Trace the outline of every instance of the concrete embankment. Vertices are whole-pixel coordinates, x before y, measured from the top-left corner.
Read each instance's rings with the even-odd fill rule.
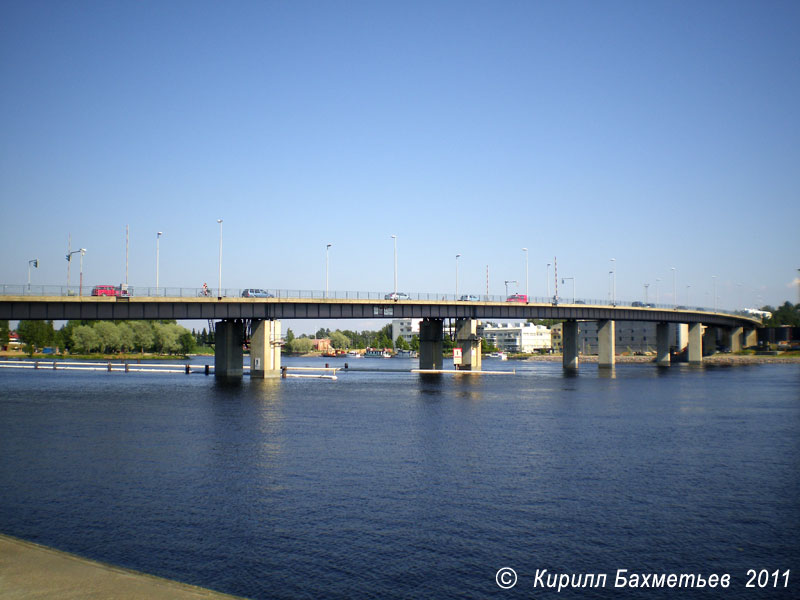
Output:
[[[103,599],[132,600],[150,599],[155,600],[210,600],[235,599],[237,597],[90,560],[71,554],[8,536],[0,534],[0,600],[50,599],[67,600]]]

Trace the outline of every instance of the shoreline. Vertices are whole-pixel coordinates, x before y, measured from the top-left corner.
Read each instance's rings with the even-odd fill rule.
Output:
[[[800,356],[741,355],[733,354],[714,354],[703,358],[703,364],[714,365],[741,365],[764,364],[800,364]],[[652,364],[656,359],[652,356],[636,356],[616,355],[615,362],[619,364]],[[509,360],[518,360],[522,362],[562,362],[562,355],[545,355],[520,358],[509,358]],[[584,363],[598,363],[598,355],[580,355],[579,362]],[[687,364],[677,362],[673,364]]]

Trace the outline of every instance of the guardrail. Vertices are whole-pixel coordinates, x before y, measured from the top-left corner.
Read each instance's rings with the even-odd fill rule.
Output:
[[[254,295],[248,291],[254,288],[223,288],[158,287],[131,286],[120,296],[132,298],[235,298],[250,297],[255,299],[262,298],[313,300],[392,300],[390,292],[345,291],[334,291],[262,288]],[[618,301],[613,304],[607,299],[572,298],[559,297],[556,303],[553,298],[529,296],[529,303],[542,304],[608,306],[712,312],[747,316],[745,311],[705,307],[696,307],[659,303],[645,303],[638,301]],[[63,297],[92,297],[93,286],[70,286],[11,284],[0,284],[0,296]],[[400,300],[422,301],[465,302],[505,302],[507,297],[500,295],[473,295],[430,292],[417,292],[413,293],[403,293]]]

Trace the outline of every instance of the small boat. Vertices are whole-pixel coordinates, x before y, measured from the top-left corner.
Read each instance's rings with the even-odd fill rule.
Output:
[[[360,353],[354,350],[353,351],[349,351],[347,354],[348,357],[353,358],[361,358],[363,355]]]
[[[491,358],[498,358],[501,360],[507,360],[508,358],[507,354],[504,352],[493,352],[488,355]]]
[[[364,356],[368,358],[390,358],[391,354],[388,350],[384,349],[376,349],[368,348],[365,353]]]

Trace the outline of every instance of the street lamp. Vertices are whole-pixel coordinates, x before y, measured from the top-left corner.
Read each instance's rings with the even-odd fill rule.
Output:
[[[67,294],[71,294],[69,288],[71,280],[71,256],[77,253],[81,253],[81,250],[74,251],[69,251],[66,255],[66,259],[68,262],[68,279]]]
[[[508,298],[508,284],[511,283],[517,284],[518,282],[515,280],[507,280],[503,283],[505,283],[505,288],[506,298]]]
[[[326,266],[325,289],[325,297],[328,298],[329,284],[329,250],[332,245],[330,243],[326,245]]]
[[[546,284],[547,296],[549,302],[550,297],[549,276],[549,269],[551,265],[551,263],[547,263],[546,268]]]
[[[713,285],[713,303],[714,311],[716,314],[717,310],[717,277],[716,275],[712,275]]]
[[[529,275],[528,262],[528,248],[525,247],[521,249],[525,254],[525,261],[526,291],[526,301],[529,301],[529,280],[528,273]]]
[[[572,280],[573,294],[573,304],[575,304],[575,298],[576,300],[575,293],[575,277],[563,277],[562,280],[562,285],[565,284],[566,279],[567,280]]]
[[[649,283],[645,283],[644,285],[645,297],[645,304],[648,304],[648,289],[650,284]]]
[[[38,259],[33,259],[28,261],[28,280],[27,282],[28,286],[28,290],[30,293],[31,277],[31,266],[35,267],[33,268],[38,268]]]
[[[390,236],[393,240],[394,246],[394,293],[396,297],[397,291],[397,235],[393,234]]]
[[[82,271],[83,261],[83,257],[86,253],[86,249],[85,248],[81,248],[78,252],[80,253],[80,269],[79,292],[79,296],[82,296],[82,285],[83,275]]]
[[[613,282],[612,293],[612,306],[616,306],[616,258],[611,258],[610,260],[612,264],[612,278]]]
[[[222,249],[222,227],[223,219],[219,218],[217,221],[219,225],[219,267],[218,290],[218,299],[222,298],[221,287],[221,271]]]
[[[673,302],[674,308],[677,308],[676,284],[676,268],[671,266],[671,270],[673,275]]]
[[[686,287],[686,303],[687,309],[690,304],[689,294],[690,288],[692,286],[688,285]]]
[[[159,246],[160,238],[163,234],[163,232],[157,232],[156,249],[156,296],[158,295],[159,287]]]
[[[458,299],[458,293],[459,271],[459,263],[458,259],[460,258],[461,254],[456,254],[455,258],[456,270],[455,288],[455,292],[456,300]]]

